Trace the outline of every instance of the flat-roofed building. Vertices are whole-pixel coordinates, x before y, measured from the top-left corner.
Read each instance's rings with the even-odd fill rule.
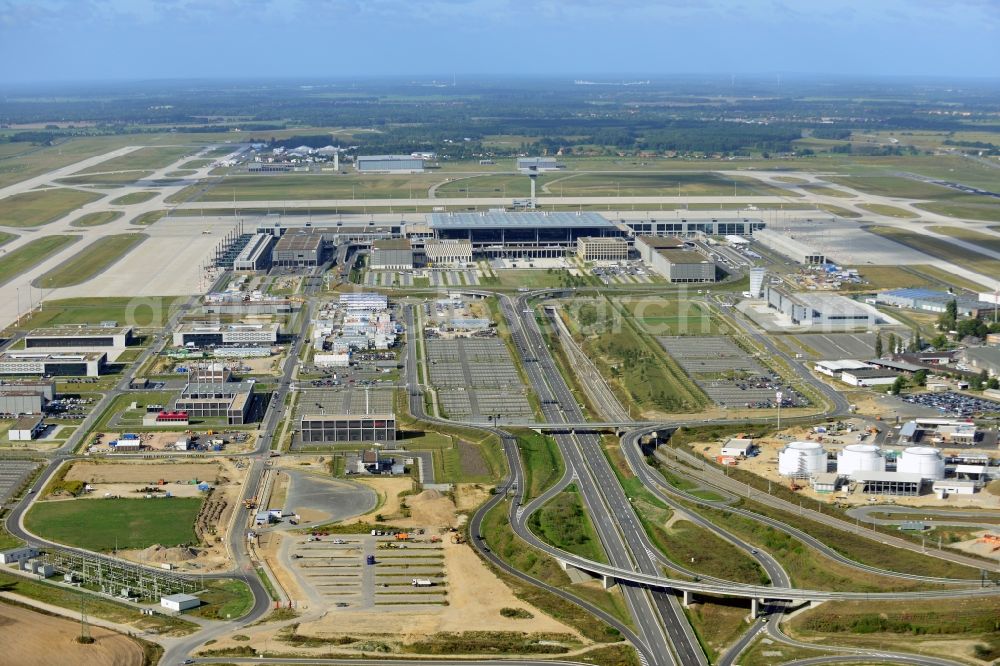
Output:
[[[24,346],[26,350],[37,351],[101,351],[124,350],[127,346],[137,344],[138,341],[131,326],[61,326],[57,327],[34,329],[24,336]]]
[[[0,375],[15,374],[58,376],[81,376],[98,377],[108,361],[106,352],[88,351],[76,353],[58,353],[31,351],[32,352],[12,351],[0,354]]]
[[[980,347],[976,348],[969,348],[962,352],[963,358],[966,363],[977,371],[986,371],[989,376],[1000,376],[1000,347]]]
[[[748,235],[767,226],[761,218],[741,216],[727,212],[725,217],[718,211],[693,211],[685,210],[669,212],[620,212],[614,214],[613,221],[631,230],[634,235],[689,237],[739,235]]]
[[[271,345],[276,344],[280,330],[280,324],[273,323],[249,324],[242,323],[238,324],[189,323],[180,325],[173,333],[173,344],[178,347],[189,346],[199,347],[254,344],[259,345]]]
[[[396,420],[394,414],[333,414],[303,414],[300,420],[300,435],[303,443],[325,443],[366,441],[383,442],[396,440]]]
[[[643,260],[651,269],[673,283],[695,283],[714,282],[716,278],[716,263],[694,249],[686,249],[686,245],[676,237],[640,236],[635,239],[635,246]]]
[[[362,173],[380,173],[384,174],[395,173],[422,173],[424,169],[424,162],[422,158],[409,155],[373,155],[371,156],[358,156],[355,162],[356,170]]]
[[[460,240],[446,240],[442,241],[432,240],[427,240],[424,245],[424,253],[428,263],[435,265],[465,265],[472,262],[473,251],[471,242]]]
[[[182,390],[180,395],[175,402],[174,412],[187,412],[189,418],[225,418],[228,425],[242,425],[249,422],[254,402],[254,384],[250,382],[227,382],[225,383],[189,383]]]
[[[629,253],[629,243],[624,237],[592,237],[588,236],[577,238],[577,254],[580,259],[591,262],[598,261],[618,262],[627,260]]]
[[[529,173],[533,172],[537,173],[544,172],[559,171],[565,169],[565,164],[561,163],[554,157],[524,157],[516,159],[516,168],[523,173]]]
[[[322,233],[302,230],[290,230],[282,235],[274,246],[272,252],[272,265],[279,267],[315,267],[321,264],[324,252],[324,238]]]
[[[850,385],[860,387],[882,385],[892,385],[900,375],[895,371],[879,368],[864,368],[841,371],[840,380]]]
[[[261,271],[269,269],[272,263],[272,253],[275,242],[275,236],[259,233],[254,235],[248,243],[240,252],[234,260],[234,271]]]
[[[799,263],[807,265],[821,265],[827,263],[827,256],[815,248],[796,240],[792,237],[778,231],[767,229],[758,229],[753,232],[753,240],[778,253]]]
[[[943,291],[920,288],[904,288],[884,291],[877,293],[875,299],[877,303],[896,307],[940,314],[945,312],[951,302],[955,302],[958,315],[962,317],[980,317],[992,315],[993,311],[997,309],[997,304],[977,298],[972,298]]]
[[[23,414],[40,414],[55,396],[55,382],[51,380],[6,380],[0,382],[0,414],[18,415]]]
[[[191,366],[188,373],[188,382],[193,384],[200,383],[227,383],[231,381],[232,371],[222,363],[216,362],[204,363]]]
[[[457,240],[468,241],[472,246],[474,252],[488,256],[519,257],[563,257],[568,250],[575,251],[578,237],[592,237],[625,236],[625,231],[599,214],[591,212],[490,212],[476,213],[433,213],[428,216],[428,220],[437,240]]]
[[[878,322],[877,311],[845,297],[831,294],[801,293],[792,293],[781,287],[769,286],[765,289],[765,297],[769,307],[783,314],[793,325],[822,326],[832,328],[873,328]]]
[[[414,260],[414,254],[412,246],[408,239],[398,238],[400,239],[382,239],[373,241],[371,248],[369,265],[371,269],[394,270],[409,270],[413,268]]]
[[[35,439],[45,428],[42,415],[20,416],[9,428],[7,438],[12,441],[30,441]]]

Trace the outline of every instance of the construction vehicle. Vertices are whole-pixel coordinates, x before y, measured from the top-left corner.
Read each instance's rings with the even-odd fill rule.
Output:
[[[255,508],[256,504],[256,497],[244,499],[243,504],[246,509],[251,509]]]
[[[433,581],[427,579],[423,579],[413,578],[411,584],[414,587],[430,587],[434,585]]]
[[[460,544],[464,543],[464,538],[461,533],[455,532],[451,534],[451,543],[456,544]]]
[[[398,541],[404,541],[409,540],[410,536],[409,533],[402,532],[395,535],[395,539]]]
[[[794,492],[802,489],[802,486],[796,483],[797,482],[793,479],[792,478],[789,482],[789,489]]]
[[[440,543],[442,540],[440,536],[438,535],[432,535],[430,538],[430,542],[433,543]]]

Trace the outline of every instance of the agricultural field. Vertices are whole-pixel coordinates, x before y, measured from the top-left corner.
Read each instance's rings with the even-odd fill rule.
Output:
[[[130,193],[114,199],[109,202],[112,205],[130,205],[143,203],[157,196],[157,193],[152,191],[140,191]]]
[[[139,244],[149,238],[145,234],[129,233],[101,237],[72,257],[36,280],[38,286],[45,288],[66,287],[82,283],[103,272]]]
[[[3,204],[0,208],[0,226],[15,227],[36,227],[51,223],[82,206],[100,199],[101,195],[68,188],[53,188],[26,192],[3,199]]]
[[[202,505],[202,498],[175,498],[149,499],[107,499],[47,501],[35,503],[25,517],[25,523],[28,529],[42,537],[67,545],[99,552],[107,552],[118,549],[137,549],[159,544],[172,546],[195,543],[197,539],[194,528],[196,518]]]
[[[195,148],[184,146],[164,146],[160,147],[143,147],[124,155],[101,162],[80,172],[84,174],[134,170],[153,170],[165,167],[176,161],[185,155],[195,152]]]
[[[865,228],[866,230],[943,260],[960,265],[987,276],[994,276],[1000,273],[1000,260],[993,259],[985,255],[962,248],[944,240],[929,237],[916,233],[889,227],[873,226]]]
[[[101,226],[112,222],[120,218],[125,214],[121,211],[104,211],[85,214],[71,223],[71,226],[78,227],[86,227]]]
[[[69,235],[60,235],[56,236],[47,236],[33,240],[5,254],[4,259],[0,264],[0,285],[4,284],[21,273],[40,263],[50,256],[55,254],[70,244],[79,240],[81,236]]]

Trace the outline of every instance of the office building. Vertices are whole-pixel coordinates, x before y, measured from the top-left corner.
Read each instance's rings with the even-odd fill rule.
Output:
[[[424,254],[429,265],[438,266],[463,266],[472,262],[472,245],[470,241],[454,240],[437,241],[433,240],[426,240],[424,244]],[[428,232],[433,233],[428,226]],[[407,228],[409,236],[409,225]]]
[[[371,247],[369,267],[376,270],[409,270],[413,268],[414,260],[414,252],[409,240],[400,238],[401,239],[383,239],[373,241]]]
[[[41,432],[45,430],[45,426],[41,415],[20,416],[10,427],[7,436],[10,441],[30,441],[35,439]]]
[[[371,441],[384,442],[396,440],[396,422],[394,414],[348,414],[332,415],[311,413],[302,415],[300,419],[300,435],[303,443],[325,443]]]
[[[714,282],[716,278],[716,266],[714,262],[693,249],[688,249],[681,240],[671,237],[649,236],[638,236],[635,240],[635,247],[643,261],[654,271],[673,283],[693,283]]]
[[[616,262],[627,261],[629,253],[629,245],[626,239],[622,237],[579,237],[577,241],[577,256],[584,261],[592,262],[597,261]]]
[[[82,376],[95,377],[99,376],[107,362],[106,352],[89,351],[76,353],[57,353],[12,351],[0,354],[0,375],[17,374],[57,376]]]
[[[254,236],[235,258],[233,268],[237,271],[266,271],[271,267],[273,247],[276,239],[272,235],[259,233]]]
[[[225,383],[189,383],[182,390],[174,406],[174,412],[186,412],[191,419],[204,418],[225,418],[228,425],[242,425],[249,422],[254,402],[254,384],[250,382],[227,382]]]
[[[235,345],[244,346],[249,344],[256,345],[274,345],[277,341],[280,329],[279,324],[275,323],[257,324],[231,324],[187,323],[179,326],[173,333],[173,345],[179,347],[190,346],[201,347]]]
[[[273,247],[272,254],[272,265],[278,267],[316,267],[322,263],[324,252],[324,238],[322,234],[304,230],[295,230],[282,234]]]
[[[131,326],[108,325],[108,326],[69,326],[35,329],[25,335],[24,346],[27,351],[104,351],[123,350],[128,346],[138,343]]]

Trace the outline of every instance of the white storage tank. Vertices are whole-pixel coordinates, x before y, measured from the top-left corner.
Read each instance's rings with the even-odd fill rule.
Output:
[[[818,442],[808,441],[792,441],[779,452],[779,462],[778,466],[779,474],[790,477],[807,478],[827,471],[827,452]]]
[[[853,477],[857,472],[885,472],[885,460],[879,446],[867,444],[853,444],[845,447],[837,456],[837,473],[841,476]]]
[[[927,480],[940,480],[945,478],[945,462],[938,448],[915,446],[904,449],[898,461],[897,471],[903,473],[920,474],[921,478]]]

